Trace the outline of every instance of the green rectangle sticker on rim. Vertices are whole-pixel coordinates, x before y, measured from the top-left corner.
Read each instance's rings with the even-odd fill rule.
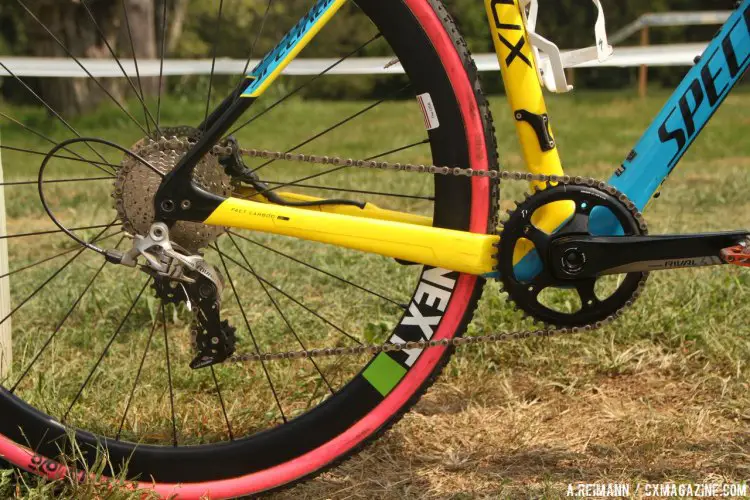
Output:
[[[387,396],[406,374],[407,370],[392,358],[385,353],[380,353],[363,372],[364,378],[369,381],[372,386],[385,397]]]

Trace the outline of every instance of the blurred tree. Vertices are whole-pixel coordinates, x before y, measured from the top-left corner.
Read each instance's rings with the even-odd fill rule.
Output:
[[[157,18],[152,0],[123,0],[122,16],[124,21],[124,26],[120,29],[119,44],[122,49],[120,53],[125,53],[131,57],[135,56],[138,60],[147,59],[153,59],[157,57],[157,37],[159,40],[160,29],[156,23]],[[145,95],[154,95],[158,89],[158,78],[144,78],[140,83],[139,92],[142,88]]]
[[[111,58],[108,44],[120,59],[129,59],[135,55],[139,60],[157,58],[160,51],[163,29],[166,26],[167,51],[179,44],[187,11],[188,0],[36,0],[27,4],[28,12],[14,2],[4,2],[0,9],[1,48],[5,47],[9,52],[44,57]],[[31,82],[42,97],[57,111],[66,117],[85,112],[108,98],[104,90],[119,100],[131,89],[124,79],[100,79],[98,83],[85,78],[68,79],[41,79]],[[141,82],[145,95],[155,94],[158,89],[158,79],[148,77]],[[167,24],[163,23],[165,1],[167,5]]]
[[[78,57],[102,58],[109,55],[105,40],[112,45],[116,44],[119,31],[119,21],[114,2],[90,2],[88,5],[97,22],[95,27],[81,1],[71,0],[40,0],[29,5],[30,13],[23,16],[27,35],[32,42],[28,46],[29,54],[40,57],[67,57],[66,50]],[[95,89],[95,83],[82,79],[40,79],[41,94],[54,109],[63,114],[68,115],[82,112],[94,106],[102,99],[103,93]],[[115,96],[119,96],[118,81],[102,81],[103,86]],[[48,30],[55,35],[56,39],[49,35]],[[64,49],[57,41],[64,45]]]
[[[160,46],[163,38],[166,43],[165,48],[166,52],[171,54],[177,50],[181,40],[186,20],[188,14],[189,0],[143,0],[143,3],[151,4],[154,13],[155,24],[146,24],[150,27],[153,26]],[[204,2],[203,5],[208,5],[212,2]],[[167,30],[165,35],[163,28]]]

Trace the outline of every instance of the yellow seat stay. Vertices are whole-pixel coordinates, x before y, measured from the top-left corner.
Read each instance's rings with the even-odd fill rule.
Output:
[[[226,226],[305,239],[385,256],[425,265],[478,275],[492,273],[496,262],[494,258],[494,246],[499,240],[498,236],[445,229],[416,224],[303,209],[234,198],[228,198],[203,223],[211,225]]]

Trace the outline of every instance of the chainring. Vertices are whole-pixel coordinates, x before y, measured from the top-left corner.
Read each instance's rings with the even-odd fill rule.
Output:
[[[614,291],[604,299],[598,297],[596,291],[597,278],[574,280],[557,278],[552,271],[552,264],[549,259],[549,244],[558,237],[573,235],[591,235],[590,220],[592,213],[597,210],[607,209],[622,229],[624,235],[643,235],[647,232],[639,214],[633,204],[620,201],[617,196],[592,186],[570,185],[553,186],[548,183],[544,189],[526,197],[524,201],[518,203],[516,209],[508,212],[510,218],[504,223],[498,248],[497,267],[502,284],[512,302],[527,315],[536,320],[555,327],[577,327],[596,324],[618,314],[620,310],[631,305],[645,283],[648,273],[626,273]],[[543,207],[559,202],[571,202],[575,204],[575,213],[555,231],[550,234],[537,227],[535,214]],[[539,296],[548,288],[574,289],[580,298],[580,309],[574,312],[560,311],[542,303]],[[514,261],[520,251],[524,246],[528,252],[520,263]]]

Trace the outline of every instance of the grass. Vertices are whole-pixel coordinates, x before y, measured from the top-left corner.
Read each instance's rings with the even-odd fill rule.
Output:
[[[713,268],[652,275],[644,295],[619,323],[593,334],[460,350],[436,385],[398,425],[375,445],[338,468],[277,498],[413,498],[558,497],[575,482],[743,481],[750,477],[750,367],[750,332],[747,322],[750,276],[740,268]],[[750,99],[744,91],[729,100],[671,178],[663,195],[646,213],[653,234],[739,229],[747,225],[750,144],[746,140]],[[101,351],[145,281],[137,271],[107,267],[71,317],[43,361],[19,386],[22,396],[54,416],[63,415],[93,362],[90,353]],[[626,94],[588,92],[550,99],[551,117],[568,172],[606,179],[637,140],[667,95],[657,92],[644,101]],[[367,340],[383,340],[401,310],[245,241],[237,242],[258,273],[342,329]],[[111,350],[70,415],[70,421],[110,433],[117,428],[154,319],[159,314],[157,301],[147,292],[115,339]],[[167,311],[180,443],[225,440],[227,433],[209,371],[190,371],[189,311],[169,306]],[[424,138],[421,120],[415,103],[387,103],[302,149],[306,152],[364,157]],[[414,288],[416,270],[383,259],[269,236],[246,235],[403,302]],[[86,253],[13,319],[15,375],[25,366],[101,264]],[[238,135],[244,147],[283,149],[364,106],[362,102],[293,101]],[[122,435],[143,441],[169,442],[171,431],[167,376],[164,370],[165,338],[158,327]],[[257,367],[220,366],[216,371],[236,436],[274,425],[281,416]],[[228,261],[246,316],[264,350],[299,348],[257,280]],[[80,226],[112,220],[110,182],[54,186],[48,194],[57,213]],[[325,398],[325,390],[309,361],[269,365],[287,416],[298,414]],[[433,190],[428,178],[387,173],[348,172],[329,177],[329,185],[430,196]],[[480,335],[527,327],[531,324],[514,312],[495,283],[489,283],[468,335]],[[32,187],[6,187],[9,234],[51,228]],[[337,328],[321,322],[282,293],[271,290],[271,295],[310,346],[348,345]],[[108,108],[71,122],[81,134],[109,138],[128,148],[144,134]],[[11,270],[70,247],[64,236],[45,236],[31,244],[23,238],[9,241]],[[524,167],[504,101],[493,98],[502,168],[519,170]],[[44,498],[57,487],[29,477],[1,473],[0,497]],[[72,254],[10,279],[14,306]],[[6,181],[35,178],[40,159],[3,150]],[[164,124],[199,123],[203,106],[168,100],[163,111]],[[23,122],[57,139],[70,135],[40,112],[16,108],[10,111]],[[345,382],[366,359],[320,361],[334,388]],[[223,313],[238,329],[243,351],[251,344],[243,316],[227,282]],[[429,201],[377,196],[368,198],[381,206],[429,214]],[[3,130],[3,144],[45,151],[51,146],[12,127]],[[269,167],[276,180],[294,179],[323,167],[286,164]],[[52,161],[49,177],[93,172],[80,162]],[[502,208],[507,209],[523,194],[523,185],[503,185]],[[57,494],[72,498],[93,498],[100,494],[69,483]],[[428,150],[423,146],[401,154],[394,161],[428,162]],[[241,254],[223,237],[222,248],[241,263]],[[118,164],[118,152],[100,148],[106,159]],[[91,156],[83,147],[70,149]],[[247,387],[258,388],[249,399]]]

